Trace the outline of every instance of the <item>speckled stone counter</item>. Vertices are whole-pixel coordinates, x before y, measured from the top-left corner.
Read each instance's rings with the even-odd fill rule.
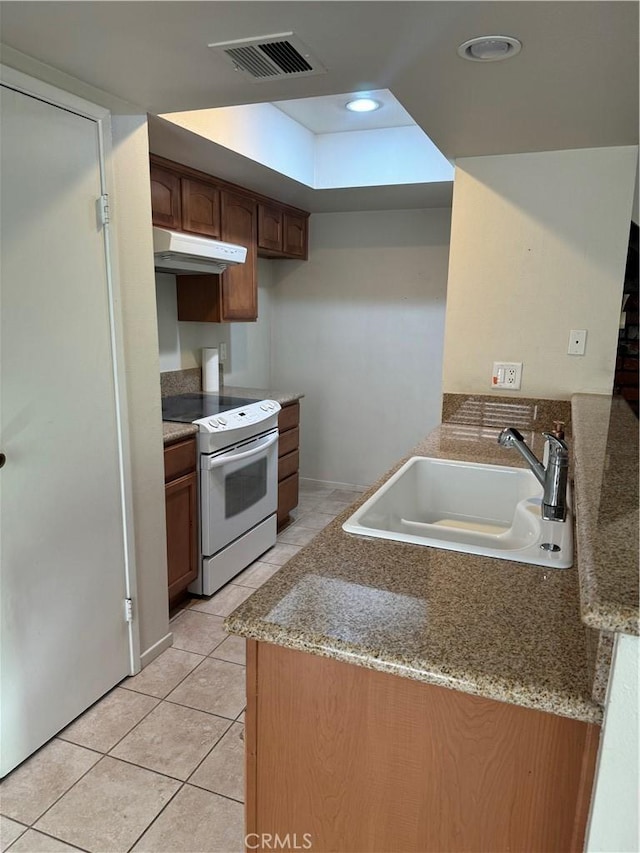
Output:
[[[198,433],[198,428],[190,424],[186,424],[174,422],[163,421],[163,440],[165,446],[195,435]]]
[[[592,697],[593,673],[587,652],[587,630],[580,620],[577,569],[554,571],[522,564],[401,543],[357,537],[343,532],[341,523],[406,460],[402,461],[304,548],[226,620],[228,630],[239,635],[458,690],[590,722],[601,722],[602,710]],[[523,464],[520,456],[498,447],[494,436],[484,437],[481,431],[466,431],[457,423],[445,423],[430,434],[411,454],[519,466]]]
[[[243,397],[250,399],[263,400],[268,399],[273,400],[283,405],[294,402],[304,397],[304,394],[297,392],[286,392],[272,389],[250,388],[238,386],[223,385],[220,389],[219,393],[225,395]]]
[[[588,625],[605,631],[638,634],[639,606],[639,555],[638,422],[628,405],[622,398],[598,395],[578,394],[572,398],[575,467],[574,471],[576,502],[576,528],[582,619]]]
[[[201,369],[197,367],[188,369],[162,372],[160,376],[161,384],[161,396],[166,397],[189,393],[202,393]],[[297,392],[288,392],[265,388],[246,387],[227,385],[222,385],[218,393],[222,395],[234,396],[257,400],[272,399],[283,405],[293,402],[302,398],[305,394]]]

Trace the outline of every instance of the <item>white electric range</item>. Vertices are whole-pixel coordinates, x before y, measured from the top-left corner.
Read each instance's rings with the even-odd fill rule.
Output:
[[[274,400],[257,401],[215,394],[182,394],[162,399],[163,420],[197,425],[200,537],[200,569],[198,578],[188,589],[195,594],[210,596],[276,543],[277,522],[278,416],[281,406]]]

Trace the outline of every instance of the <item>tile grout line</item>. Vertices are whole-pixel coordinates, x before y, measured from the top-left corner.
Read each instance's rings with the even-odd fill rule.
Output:
[[[80,851],[80,853],[91,853],[85,849],[52,835],[48,832],[40,829],[36,829],[30,825],[18,838],[15,838],[10,847],[6,848],[5,853],[9,853],[15,844],[26,832],[30,830],[41,834],[56,841],[65,843],[74,849]]]
[[[176,781],[180,781],[180,785],[174,793],[165,804],[158,813],[144,829],[134,840],[132,844],[127,849],[127,853],[129,853],[141,839],[144,835],[153,825],[157,821],[160,816],[175,798],[185,785],[185,783],[180,780]]]
[[[126,737],[158,707],[162,700],[157,697],[150,696],[147,698],[157,699],[156,704],[151,708],[124,734],[105,752],[93,749],[93,751],[98,752],[103,756],[106,756],[113,749]],[[80,744],[71,741],[64,741],[70,743],[71,743],[77,746],[84,746]],[[60,735],[56,735],[57,738],[61,740],[66,740],[60,737]],[[140,695],[149,695],[147,694],[137,694]],[[82,747],[86,749],[90,747]],[[117,686],[113,689],[117,689],[118,685]]]
[[[203,759],[202,759],[192,771],[185,783],[186,785],[188,783],[203,790],[210,790],[189,781],[192,777],[214,750],[221,741],[231,730],[233,726],[238,722],[236,718],[220,737],[216,743]],[[239,801],[222,794],[218,794],[219,796],[223,796],[227,799],[231,799],[235,802],[240,802],[244,805],[244,801]],[[244,732],[244,725],[240,723],[237,725],[241,725]],[[244,765],[243,767],[243,777],[244,775]],[[219,793],[210,791],[210,793]]]
[[[88,747],[83,746],[72,741],[65,740],[59,734],[54,736],[48,743],[55,739],[61,740],[72,745],[87,749],[100,755],[100,758],[62,794],[43,812],[40,815],[30,826],[34,828],[36,822],[40,820],[68,793],[93,769],[102,761],[102,759],[108,756],[108,752],[104,752]],[[151,708],[149,710],[140,720],[120,738],[116,742],[110,749],[114,749],[136,726],[149,716],[155,708],[157,708],[162,700],[158,700],[155,705]],[[61,839],[57,836],[50,836],[64,842],[69,843],[65,839]],[[113,690],[117,689],[118,685],[111,689]],[[82,717],[85,712],[78,717]],[[149,697],[153,699],[158,697]],[[141,695],[148,695],[146,694],[138,694]],[[94,705],[98,704],[99,700]]]

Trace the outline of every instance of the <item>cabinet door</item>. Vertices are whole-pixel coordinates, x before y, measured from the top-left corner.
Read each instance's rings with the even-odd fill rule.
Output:
[[[180,178],[177,174],[156,165],[152,164],[150,168],[151,188],[152,220],[154,225],[174,230],[182,228],[181,217]]]
[[[187,231],[216,239],[220,239],[221,232],[220,227],[220,191],[214,185],[186,178],[181,178],[182,190],[181,194],[182,202],[182,228]]]
[[[166,484],[165,489],[168,573],[168,589],[170,602],[196,578],[198,573],[197,524],[197,474],[194,472]]]
[[[221,275],[221,321],[243,320],[248,321],[257,319],[257,279],[256,270],[257,248],[257,205],[254,199],[223,191],[221,197],[222,240],[247,247],[247,255],[245,263],[230,267]]]
[[[308,218],[301,215],[286,212],[284,213],[283,236],[283,252],[285,256],[303,259],[307,259],[307,232]]]
[[[258,206],[258,248],[272,251],[281,252],[283,243],[283,216],[282,209],[274,205],[269,205],[261,203]]]

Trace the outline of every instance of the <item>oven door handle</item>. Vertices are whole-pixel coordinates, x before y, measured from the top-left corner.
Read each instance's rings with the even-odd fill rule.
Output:
[[[258,454],[267,449],[277,442],[278,438],[278,432],[274,435],[265,437],[259,440],[259,445],[250,450],[239,452],[232,451],[219,456],[207,457],[202,460],[202,468],[205,470],[210,470],[224,465],[251,457]]]

